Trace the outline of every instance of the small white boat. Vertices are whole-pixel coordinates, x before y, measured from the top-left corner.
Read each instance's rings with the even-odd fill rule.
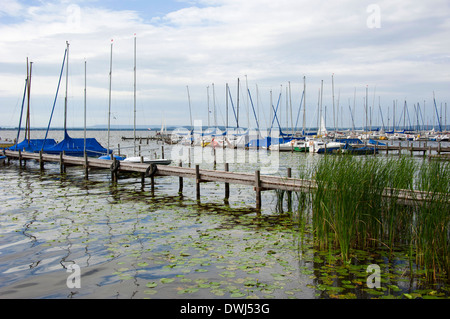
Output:
[[[318,140],[310,140],[306,143],[308,143],[309,152],[312,153],[317,153],[320,148],[326,144],[322,141]]]
[[[274,144],[269,146],[269,150],[274,151],[293,151],[295,147],[302,147],[304,143],[304,141],[296,140],[292,140],[290,141],[285,143],[279,144]]]
[[[143,163],[150,164],[169,165],[171,162],[171,160],[165,159],[151,159],[147,157],[143,157],[141,161],[141,157],[137,156],[132,156],[134,157],[128,157],[122,160],[124,161],[121,162],[130,163]]]
[[[3,140],[1,137],[0,139],[0,149],[4,149],[9,148],[15,145],[15,142],[8,140],[9,139]]]

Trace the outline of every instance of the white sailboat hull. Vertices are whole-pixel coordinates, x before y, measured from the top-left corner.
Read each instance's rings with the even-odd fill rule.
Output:
[[[132,156],[134,157],[128,157],[123,160],[123,162],[132,163],[143,163],[150,164],[169,165],[171,162],[171,160],[163,159],[152,159],[145,157],[142,158],[142,162],[141,159],[141,157],[137,156]]]

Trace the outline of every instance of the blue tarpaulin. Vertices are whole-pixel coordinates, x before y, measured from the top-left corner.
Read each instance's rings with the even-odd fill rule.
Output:
[[[56,145],[57,144],[55,140],[53,139],[29,139],[31,140],[26,139],[25,140],[9,148],[9,150],[15,151],[19,151],[34,152],[39,152],[43,147],[43,146],[45,142],[45,147],[51,147]]]
[[[113,152],[111,150],[107,151],[95,138],[79,138],[71,138],[66,131],[64,140],[53,146],[44,148],[43,151],[48,154],[59,154],[63,152],[69,156],[84,156],[84,146],[85,140],[86,142],[86,150],[87,156],[92,157],[98,157],[106,154],[110,154]]]

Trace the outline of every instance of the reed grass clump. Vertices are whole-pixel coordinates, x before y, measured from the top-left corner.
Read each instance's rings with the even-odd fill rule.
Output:
[[[352,249],[375,248],[381,246],[388,247],[391,251],[398,245],[410,245],[417,266],[436,278],[437,273],[449,274],[450,210],[449,202],[450,186],[450,168],[448,162],[424,162],[420,164],[411,157],[390,158],[386,157],[376,157],[364,158],[345,155],[346,156],[324,156],[315,167],[312,175],[317,184],[317,188],[311,195],[313,218],[313,229],[319,249],[339,248],[342,262],[350,262]],[[400,197],[406,190],[411,197],[406,201]],[[417,202],[414,193],[424,198]]]
[[[446,274],[450,283],[450,179],[450,162],[440,161],[423,162],[417,179],[418,189],[422,191],[425,197],[419,211],[416,215],[416,221],[413,226],[414,228],[414,234],[412,245],[416,252],[416,265],[424,270],[429,279],[435,280],[438,274]]]

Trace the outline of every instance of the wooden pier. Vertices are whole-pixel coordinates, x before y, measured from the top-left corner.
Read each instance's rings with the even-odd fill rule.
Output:
[[[111,174],[111,178],[113,182],[117,182],[119,172],[132,172],[141,174],[141,181],[144,186],[145,178],[151,178],[151,190],[154,191],[154,177],[159,176],[163,177],[168,176],[179,177],[179,192],[183,192],[183,178],[189,178],[194,179],[196,184],[196,198],[200,200],[201,183],[210,182],[217,182],[225,184],[225,200],[228,201],[230,185],[234,184],[251,186],[256,194],[256,209],[261,210],[261,192],[269,190],[278,190],[287,191],[289,195],[292,192],[308,192],[318,187],[314,180],[309,180],[294,178],[291,177],[291,168],[287,169],[286,177],[265,175],[261,175],[259,170],[256,170],[254,174],[249,173],[229,172],[229,165],[225,164],[223,171],[219,170],[212,170],[200,169],[198,164],[194,168],[186,167],[182,167],[180,162],[178,166],[120,162],[116,160],[105,160],[86,157],[79,157],[67,156],[63,154],[57,155],[52,155],[40,153],[32,153],[17,151],[4,151],[4,155],[10,160],[13,159],[18,160],[21,166],[28,160],[38,161],[41,169],[43,171],[45,163],[59,163],[61,173],[66,173],[66,166],[80,166],[84,168],[85,178],[89,179],[89,168],[108,170]],[[426,192],[406,190],[398,190],[398,200],[403,200],[422,201],[428,198]],[[385,189],[385,196],[389,197],[392,192],[390,189]]]
[[[393,141],[384,143],[386,145],[382,145],[364,144],[354,146],[356,147],[361,147],[368,146],[377,148],[379,152],[384,152],[387,154],[392,151],[396,152],[400,155],[404,152],[409,152],[412,156],[416,152],[420,152],[424,155],[428,154],[428,156],[435,154],[440,155],[443,153],[450,153],[450,147],[442,147],[441,142],[437,142],[437,146],[433,146],[429,145],[426,141],[422,143],[421,141],[417,142],[407,141],[405,146],[405,142],[399,141],[396,143]]]

